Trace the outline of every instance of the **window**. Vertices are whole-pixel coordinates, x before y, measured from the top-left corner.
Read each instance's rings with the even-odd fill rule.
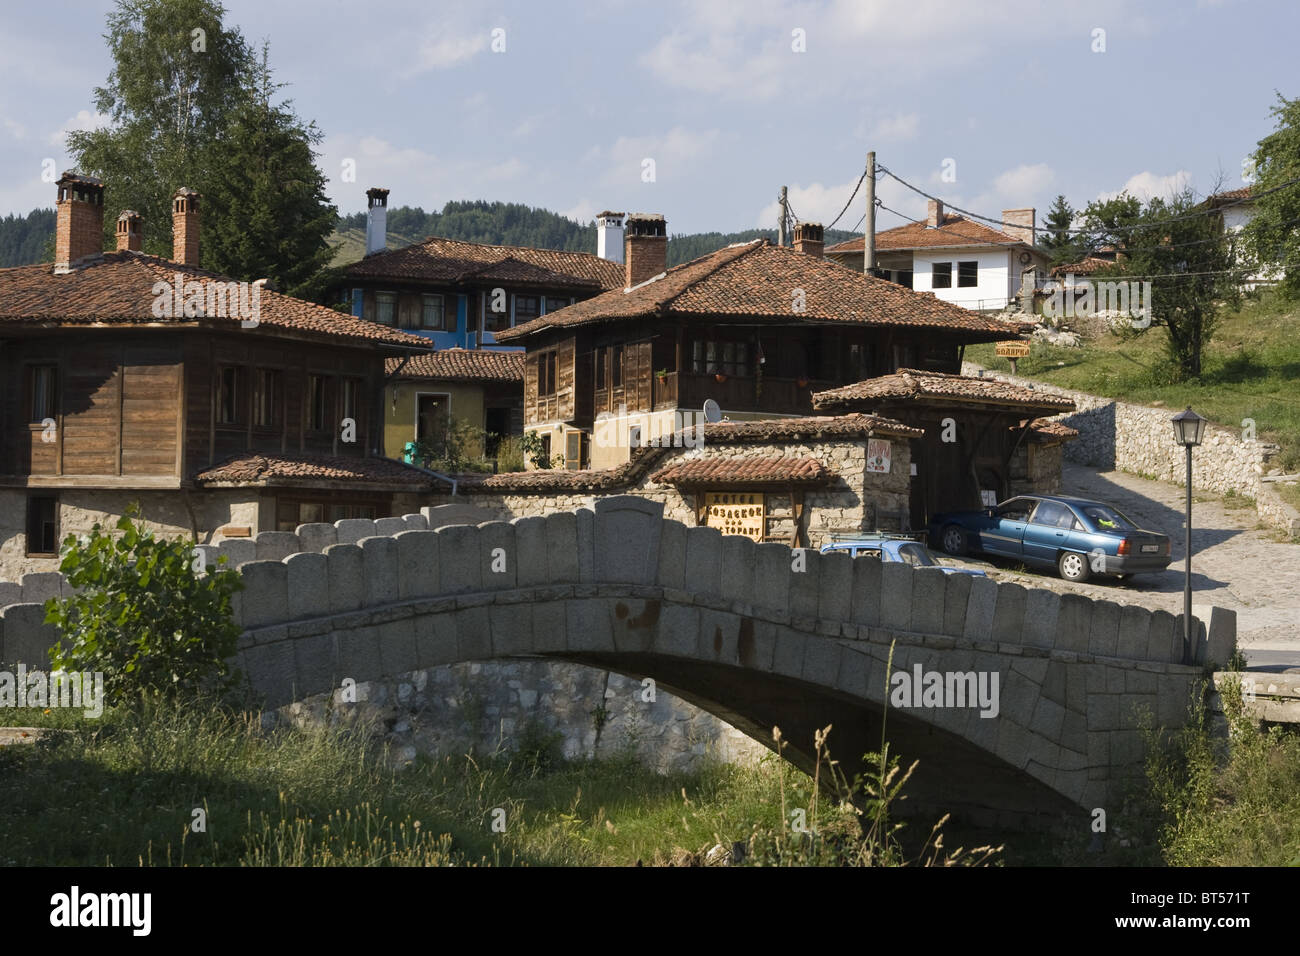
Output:
[[[549,433],[542,436],[541,441],[541,458],[548,464],[545,466],[549,468],[551,460],[551,436]]]
[[[513,325],[519,325],[538,317],[541,313],[540,308],[541,299],[536,296],[514,295],[514,310]]]
[[[270,427],[280,423],[279,407],[281,394],[280,371],[271,369],[257,369],[255,373],[254,392],[254,425],[262,427]]]
[[[425,329],[438,330],[446,330],[443,295],[438,294],[427,294],[422,296],[422,308],[421,327]]]
[[[240,371],[238,367],[228,366],[219,369],[217,383],[217,421],[221,424],[240,424]]]
[[[696,339],[692,344],[691,359],[690,370],[695,373],[705,373],[707,369],[705,354],[705,341]]]
[[[998,507],[996,513],[999,518],[1016,521],[1027,521],[1036,503],[1036,499],[1024,498],[1016,498]]]
[[[952,262],[945,262],[943,263],[934,263],[932,267],[932,288],[952,288]]]
[[[292,532],[301,524],[329,522],[329,523],[348,518],[375,518],[377,508],[373,505],[334,504],[323,500],[311,501],[302,501],[295,499],[277,499],[276,506],[277,530]]]
[[[309,375],[308,380],[307,411],[308,418],[307,427],[312,430],[322,431],[328,428],[327,380],[324,376],[316,375]]]
[[[538,396],[554,395],[557,390],[556,372],[557,366],[557,354],[554,350],[539,354],[538,363]]]
[[[899,284],[907,288],[913,288],[913,282],[914,274],[912,269],[901,270],[896,273],[895,281]]]
[[[1073,515],[1068,507],[1057,502],[1044,501],[1039,504],[1032,517],[1032,524],[1043,525],[1055,527],[1069,528],[1073,521]]]
[[[53,418],[56,414],[56,386],[57,376],[55,366],[33,366],[31,370],[31,403],[30,422],[41,423],[47,418]]]
[[[39,496],[27,499],[26,549],[27,555],[58,555],[57,509],[58,498]]]
[[[607,358],[607,348],[603,347],[597,347],[594,351],[594,378],[596,390],[605,390],[607,383],[607,370],[606,366]]]
[[[572,298],[568,297],[555,297],[549,296],[545,298],[545,310],[548,315],[553,312],[566,307],[572,303]]]
[[[976,287],[978,284],[978,261],[966,261],[964,262],[958,262],[958,287]]]
[[[397,301],[397,294],[390,292],[377,292],[375,296],[376,308],[376,321],[380,324],[391,326],[395,324],[395,320]]]
[[[359,383],[357,379],[345,378],[342,382],[342,417],[356,420],[358,407]]]
[[[450,395],[445,393],[420,393],[417,398],[416,441],[428,441],[435,444],[440,452],[444,452],[450,420]]]
[[[611,377],[613,387],[621,387],[623,383],[624,345],[613,346],[611,362]]]
[[[486,332],[495,332],[510,326],[510,301],[504,290],[497,288],[481,292],[483,327]],[[494,311],[494,306],[499,306],[501,311]]]

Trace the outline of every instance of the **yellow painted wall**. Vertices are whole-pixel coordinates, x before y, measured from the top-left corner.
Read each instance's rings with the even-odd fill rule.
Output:
[[[416,439],[417,394],[438,393],[450,396],[451,416],[457,419],[466,420],[479,429],[484,427],[485,417],[483,389],[481,385],[430,381],[400,381],[387,385],[384,394],[384,453],[386,457],[401,459],[405,443]],[[473,456],[482,456],[481,442],[470,451]]]

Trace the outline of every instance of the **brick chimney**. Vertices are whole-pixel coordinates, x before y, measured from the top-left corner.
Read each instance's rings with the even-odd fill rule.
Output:
[[[822,223],[812,222],[800,222],[795,225],[793,246],[796,251],[818,258],[822,258],[824,249],[824,231]]]
[[[80,175],[73,171],[65,171],[57,183],[56,243],[54,273],[65,274],[103,254],[103,208],[104,186],[100,180]]]
[[[1036,237],[1036,208],[1023,208],[1021,209],[1007,209],[1002,211],[1002,220],[1007,224],[1000,227],[1002,231],[1019,239],[1029,245],[1034,245]]]
[[[942,224],[944,217],[944,210],[942,201],[934,199],[929,199],[927,205],[927,216],[926,223],[928,227],[935,228]]]
[[[123,210],[119,215],[116,225],[116,251],[127,251],[140,252],[142,247],[141,217],[138,212],[131,210]]]
[[[200,216],[199,207],[200,194],[187,187],[182,187],[173,194],[173,261],[179,264],[197,267],[199,263]]]
[[[661,214],[637,214],[628,215],[626,224],[625,259],[625,278],[627,287],[638,285],[666,271],[666,220]]]
[[[372,187],[366,191],[368,205],[366,231],[366,256],[386,251],[386,212],[387,200],[390,190],[386,188]]]
[[[598,235],[597,240],[597,256],[610,261],[620,263],[624,262],[624,213],[606,210],[598,213],[596,219]]]

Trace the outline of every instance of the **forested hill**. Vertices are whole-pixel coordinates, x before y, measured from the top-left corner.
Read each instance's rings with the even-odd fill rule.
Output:
[[[476,201],[448,202],[440,212],[425,212],[421,207],[390,207],[387,222],[388,248],[397,248],[433,235],[466,241],[596,253],[596,228],[594,222],[583,225],[551,211],[515,203]],[[11,215],[0,218],[0,268],[52,260],[55,216],[53,209],[38,209],[25,216]],[[775,230],[748,230],[729,233],[716,232],[672,235],[668,244],[668,265],[690,261],[724,246],[763,237],[775,242]],[[356,261],[364,254],[365,212],[341,217],[330,241],[337,249],[335,265]],[[849,238],[851,234],[839,229],[827,233],[827,245]]]
[[[596,253],[596,228],[594,222],[583,225],[548,210],[512,203],[477,201],[447,202],[441,212],[426,212],[420,207],[395,207],[389,209],[387,220],[388,248],[395,248],[435,236],[484,243]],[[676,265],[702,256],[729,244],[762,237],[776,242],[775,229],[671,235],[667,252],[669,266]],[[339,247],[334,264],[342,264],[360,259],[364,253],[365,212],[342,217],[333,240]],[[826,239],[828,245],[849,239],[854,234],[841,230],[828,231]]]
[[[43,261],[53,261],[53,242],[55,227],[55,210],[47,208],[34,210],[25,216],[11,214],[0,218],[0,267],[30,264]]]

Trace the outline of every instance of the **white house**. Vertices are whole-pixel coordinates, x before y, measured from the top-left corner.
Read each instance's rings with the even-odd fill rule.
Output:
[[[955,214],[945,214],[942,201],[929,200],[927,219],[877,233],[875,239],[877,274],[917,291],[930,291],[940,299],[975,311],[1003,310],[1017,298],[1027,275],[1033,286],[1040,284],[1048,274],[1051,259],[1036,247],[1035,208],[1003,210],[1004,229],[1000,230]],[[862,270],[864,239],[856,238],[826,249],[825,256],[849,267]]]
[[[1202,205],[1218,210],[1224,232],[1231,236],[1240,233],[1256,214],[1256,206],[1251,194],[1251,186],[1210,195]],[[1281,277],[1280,269],[1263,265],[1251,273],[1240,276],[1240,285],[1249,288],[1276,283]],[[1239,253],[1234,247],[1234,257]]]

